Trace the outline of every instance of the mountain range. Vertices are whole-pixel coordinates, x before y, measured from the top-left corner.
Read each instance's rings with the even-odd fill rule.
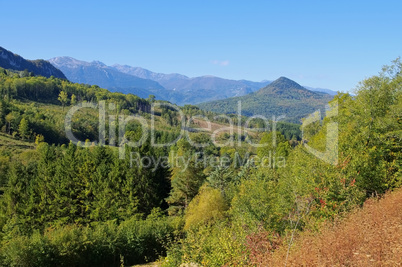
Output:
[[[157,99],[166,100],[179,105],[194,104],[250,94],[268,85],[271,81],[256,82],[244,80],[233,80],[221,78],[213,76],[204,76],[191,78],[184,75],[175,73],[171,74],[156,73],[143,68],[117,64],[110,66],[98,61],[87,62],[68,57],[56,57],[48,61],[61,70],[67,77],[70,81],[79,83],[94,84],[112,91],[119,91],[125,93],[132,93],[144,98],[148,97],[151,94],[155,95]],[[326,89],[312,89],[310,90],[328,90]],[[336,94],[334,91],[328,91],[332,94]]]
[[[114,91],[125,93],[131,93],[146,99],[149,95],[155,95],[157,99],[169,101],[178,105],[197,104],[200,108],[220,113],[236,113],[238,100],[242,102],[242,114],[247,116],[262,115],[271,118],[272,115],[279,116],[285,113],[287,121],[296,122],[318,108],[323,108],[326,103],[331,100],[335,92],[327,89],[316,89],[308,87],[308,89],[285,77],[281,77],[273,82],[269,81],[256,82],[245,80],[235,80],[225,79],[213,76],[204,76],[191,78],[177,73],[169,74],[157,73],[143,68],[117,64],[109,66],[99,61],[87,62],[68,57],[59,57],[53,58],[48,61],[42,60],[27,60],[5,49],[0,46],[0,67],[20,71],[27,71],[37,75],[67,79],[73,82],[94,85]]]
[[[244,96],[228,98],[221,100],[198,104],[201,109],[213,111],[219,113],[236,113],[238,109],[238,103],[241,102],[241,111],[242,115],[251,116],[257,115],[264,116],[270,120],[273,116],[277,116],[286,115],[282,120],[296,123],[300,123],[301,118],[305,117],[318,109],[323,109],[325,105],[334,97],[328,94],[320,92],[314,92],[307,89],[295,82],[285,77],[281,77],[255,92]]]
[[[22,57],[7,50],[1,47],[0,48],[0,67],[5,69],[9,69],[19,71],[24,71],[26,70],[31,73],[49,78],[49,77],[53,76],[57,78],[66,79],[65,75],[62,72],[47,61],[41,59],[35,60],[27,60]]]

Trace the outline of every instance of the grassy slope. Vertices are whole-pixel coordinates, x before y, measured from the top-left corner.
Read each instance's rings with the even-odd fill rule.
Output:
[[[8,155],[12,156],[12,155],[20,153],[27,150],[32,149],[34,148],[34,144],[33,142],[29,142],[23,141],[19,139],[14,138],[9,135],[2,133],[0,133],[0,151],[5,154]]]
[[[319,234],[303,233],[296,241],[290,252],[287,262],[287,266],[402,266],[402,190],[400,189],[392,193],[387,194],[383,199],[379,200],[371,199],[367,201],[362,209],[357,209],[342,220],[333,225],[326,226],[322,228]],[[265,254],[263,266],[284,266],[286,261],[287,246],[283,246],[272,254],[269,253]]]

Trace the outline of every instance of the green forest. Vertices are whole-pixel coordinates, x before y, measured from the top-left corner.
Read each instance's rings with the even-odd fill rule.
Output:
[[[301,125],[283,122],[267,131],[258,130],[264,122],[256,119],[248,125],[249,135],[243,127],[234,133],[223,132],[216,137],[222,143],[233,138],[235,146],[218,146],[212,142],[210,133],[200,130],[196,123],[188,125],[189,138],[205,145],[201,147],[193,146],[187,138],[179,138],[183,122],[196,115],[208,119],[219,125],[228,126],[228,117],[237,125],[244,125],[248,118],[234,114],[224,116],[189,105],[180,108],[183,118],[174,106],[161,105],[153,111],[152,103],[166,103],[153,98],[143,99],[131,94],[113,93],[99,87],[73,83],[63,79],[35,76],[31,73],[0,69],[0,266],[129,266],[154,262],[161,266],[177,267],[183,264],[193,264],[197,266],[263,266],[261,260],[282,247],[294,250],[294,236],[307,231],[318,232],[323,224],[338,220],[354,209],[362,206],[367,199],[379,197],[402,186],[402,62],[398,59],[383,68],[379,74],[363,80],[357,85],[355,95],[338,93],[328,106],[338,108],[337,116],[326,117],[301,129]],[[75,114],[72,121],[72,132],[81,142],[74,144],[65,135],[65,116],[69,109],[78,103],[96,103],[103,101],[114,108],[108,111],[113,115],[139,115],[150,124],[153,118],[156,144],[174,142],[172,146],[154,146],[149,138],[139,147],[125,146],[124,158],[119,157],[119,148],[114,145],[122,127],[108,117],[105,130],[108,134],[104,145],[99,143],[99,111],[86,107]],[[327,125],[338,124],[337,165],[332,165],[312,155],[305,145],[324,152],[327,144]],[[141,125],[135,120],[123,126],[126,139],[138,141],[142,133]],[[166,164],[155,168],[133,163],[133,154],[150,159],[166,159]],[[185,166],[177,163],[177,159],[188,159]]]
[[[236,113],[240,101],[243,114],[247,116],[261,115],[268,117],[284,115],[283,121],[298,123],[304,118],[318,109],[324,109],[324,107],[333,97],[324,93],[310,91],[293,81],[285,77],[281,77],[268,85],[252,93],[242,96],[235,97],[198,104],[201,109],[208,110],[220,113]]]

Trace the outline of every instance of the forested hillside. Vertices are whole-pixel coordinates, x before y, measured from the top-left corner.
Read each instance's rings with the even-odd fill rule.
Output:
[[[168,243],[181,233],[180,228],[183,222],[181,217],[166,217],[168,208],[182,214],[183,197],[189,202],[197,192],[200,185],[195,184],[182,195],[183,186],[171,180],[173,169],[158,166],[146,167],[134,164],[130,155],[150,156],[156,159],[180,153],[180,147],[187,143],[183,140],[174,146],[157,148],[152,146],[149,139],[141,147],[127,148],[126,159],[119,158],[118,147],[96,146],[99,139],[99,111],[94,108],[84,108],[74,114],[72,121],[72,131],[75,137],[83,142],[74,145],[66,138],[64,121],[67,111],[77,105],[98,103],[104,101],[114,107],[109,114],[132,115],[142,116],[151,125],[151,106],[155,99],[142,99],[136,96],[110,92],[99,87],[72,83],[66,80],[36,76],[21,76],[19,71],[0,69],[0,168],[1,198],[2,252],[1,257],[6,265],[16,265],[20,262],[27,266],[46,265],[51,266],[56,262],[65,262],[66,266],[77,265],[81,266],[118,264],[122,261],[129,263],[139,263],[156,259],[165,253]],[[155,109],[153,131],[156,143],[167,143],[176,139],[182,128],[179,113],[173,104]],[[207,147],[193,150],[206,158],[217,158],[221,155],[240,153],[256,153],[245,141],[245,132],[239,137],[243,144],[235,149],[222,149],[213,145],[210,138],[211,132],[202,132],[198,121],[188,125],[192,140],[208,143]],[[205,112],[193,106],[186,106],[180,109],[185,115],[184,119],[197,115],[214,120],[214,127],[228,127],[228,118],[222,118],[211,112]],[[38,238],[47,244],[43,249],[49,254],[43,258],[18,246],[26,243],[29,251],[29,238]],[[276,128],[295,143],[302,137],[297,125],[278,123]],[[135,140],[142,129],[138,123],[130,122],[125,127],[125,137]],[[205,180],[204,167],[197,166],[191,167],[198,159],[193,157],[187,174],[197,170],[200,184]],[[225,142],[232,138],[227,130],[217,134],[218,142]],[[117,120],[114,125],[106,122],[106,133],[112,133],[111,127],[115,127],[117,139],[119,126]],[[86,238],[95,245],[86,255],[82,250],[87,243],[82,238]],[[76,249],[58,247],[71,239]],[[119,145],[120,139],[114,141],[108,134],[105,143]],[[258,140],[263,133],[257,131],[247,138]],[[113,241],[103,236],[106,226],[109,230]],[[249,127],[260,127],[260,121],[250,122]],[[143,241],[129,245],[131,238],[139,238]],[[109,243],[110,249],[95,248]],[[233,119],[237,126],[239,117],[232,115]],[[244,124],[246,117],[240,117],[240,124]],[[155,232],[155,227],[160,227],[160,232]],[[132,256],[132,249],[137,250]],[[122,232],[128,229],[130,233]]]
[[[57,78],[66,79],[65,75],[62,72],[47,61],[43,60],[27,60],[18,55],[14,54],[11,52],[1,47],[0,48],[0,67],[5,69],[9,69],[21,71],[25,71],[24,75],[28,77],[29,73],[35,75],[39,75],[50,78],[52,76]]]
[[[303,137],[297,124],[270,122],[269,130],[264,130],[260,119],[249,120],[235,114],[225,116],[188,105],[181,108],[153,98],[143,99],[131,94],[112,93],[99,87],[73,83],[58,78],[21,77],[18,72],[0,69],[0,194],[0,265],[5,266],[126,266],[154,261],[163,266],[179,266],[185,262],[203,266],[261,266],[262,254],[296,250],[294,239],[304,231],[317,231],[322,225],[344,216],[348,212],[361,206],[368,198],[377,197],[402,186],[402,63],[397,60],[379,74],[363,81],[357,87],[356,95],[339,94],[330,102],[324,120],[302,125]],[[71,131],[80,142],[73,144],[65,135],[65,114],[79,103],[89,107],[80,109],[72,117]],[[337,159],[333,165],[310,153],[307,146],[323,153],[329,146],[338,150]],[[143,123],[151,126],[145,130],[156,139],[146,138],[140,146],[129,145],[129,141],[140,141],[144,133]],[[293,88],[292,99],[309,92],[303,88]],[[335,139],[328,139],[330,130],[335,124],[338,130]],[[100,145],[102,135],[101,118],[105,119],[105,141]],[[108,108],[105,115],[99,112],[100,100]],[[131,121],[123,121],[128,115],[135,115]],[[154,145],[171,142],[170,146]],[[281,265],[289,261],[286,256]]]
[[[202,109],[220,113],[236,113],[238,109],[238,104],[240,101],[242,114],[248,116],[263,116],[272,118],[272,116],[283,116],[282,120],[300,124],[301,119],[312,113],[318,109],[323,109],[326,104],[334,97],[331,95],[319,92],[314,92],[306,89],[295,82],[285,77],[281,77],[257,91],[247,95],[198,104],[198,106]]]
[[[337,252],[338,257],[330,257],[321,253],[331,253],[345,248],[333,245],[330,252],[314,246],[311,251],[304,247],[294,247],[303,243],[294,243],[295,238],[301,233],[308,231],[316,233],[324,223],[329,223],[344,216],[350,210],[360,207],[367,198],[382,196],[385,192],[402,187],[402,63],[397,59],[392,66],[386,66],[380,74],[366,79],[358,85],[355,96],[340,93],[330,103],[330,107],[337,109],[337,116],[327,116],[322,123],[313,123],[303,129],[309,146],[324,152],[327,144],[327,127],[336,123],[338,127],[338,164],[332,165],[327,163],[309,153],[305,146],[300,144],[288,152],[279,145],[266,148],[286,156],[286,164],[284,168],[243,167],[239,170],[215,171],[207,180],[201,190],[188,207],[185,213],[185,238],[168,250],[168,256],[163,266],[177,266],[181,263],[196,263],[202,266],[269,266],[272,253],[280,249],[274,265],[322,266],[328,264],[336,266],[349,263],[365,263],[359,253],[364,252],[376,257],[373,264],[392,266],[396,259],[390,251],[400,251],[401,241],[392,237],[387,240],[394,240],[383,253],[374,251],[378,248],[370,244],[354,244],[360,247],[362,251],[347,251],[357,253],[356,261],[347,261]],[[367,239],[355,236],[341,243],[353,248],[352,240],[359,240],[363,242],[373,241],[384,244],[380,239],[386,238],[376,234]],[[322,245],[333,241],[333,235],[319,237]],[[260,148],[258,154],[267,153],[265,148]],[[388,217],[383,220],[393,222],[395,217]],[[356,229],[365,226],[355,225]],[[295,250],[288,258],[289,252]],[[297,255],[304,256],[301,260]],[[297,254],[299,248],[302,252]]]

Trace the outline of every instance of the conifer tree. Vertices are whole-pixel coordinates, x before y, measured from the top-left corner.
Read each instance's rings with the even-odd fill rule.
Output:
[[[177,153],[173,148],[171,152],[175,161],[171,162],[172,166],[171,171],[172,171],[171,182],[172,189],[169,196],[166,200],[170,206],[169,211],[170,215],[181,214],[188,205],[194,196],[197,195],[199,189],[205,180],[205,176],[203,172],[203,168],[202,164],[197,163],[196,155],[187,141],[183,139],[178,141],[177,148],[178,146]]]

